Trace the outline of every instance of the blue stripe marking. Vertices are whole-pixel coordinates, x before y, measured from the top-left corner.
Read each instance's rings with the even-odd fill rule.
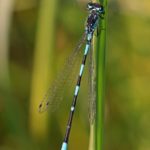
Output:
[[[63,142],[61,149],[62,150],[67,150],[68,148],[67,149],[68,145],[66,142]]]
[[[75,89],[75,96],[77,96],[79,90],[79,86],[77,85]]]
[[[85,51],[84,50],[84,55],[87,55],[89,48],[89,44],[86,44]]]
[[[87,36],[88,41],[90,41],[92,37],[91,33],[90,35],[89,33]]]
[[[84,64],[82,64],[80,68],[80,72],[79,75],[81,76],[83,72],[84,66]]]
[[[72,106],[71,109],[71,111],[74,111],[75,107]]]

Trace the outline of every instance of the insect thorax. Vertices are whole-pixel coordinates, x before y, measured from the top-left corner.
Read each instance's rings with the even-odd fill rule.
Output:
[[[85,27],[86,33],[93,33],[95,30],[98,24],[99,15],[94,11],[92,11],[89,15],[87,19],[86,28]]]

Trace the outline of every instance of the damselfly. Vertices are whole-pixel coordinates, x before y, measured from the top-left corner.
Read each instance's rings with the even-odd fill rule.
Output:
[[[73,99],[71,107],[68,121],[66,131],[64,140],[62,145],[61,150],[67,150],[69,137],[72,124],[73,117],[77,100],[78,95],[80,87],[81,80],[83,73],[87,56],[88,53],[91,48],[91,45],[93,37],[94,31],[97,29],[99,22],[100,19],[103,19],[104,9],[102,5],[98,3],[93,3],[91,2],[87,4],[87,9],[89,13],[88,17],[87,18],[85,29],[85,31],[81,40],[81,42],[80,42],[70,58],[69,62],[73,61],[72,62],[72,64],[75,60],[74,59],[74,55],[76,55],[84,42],[86,43],[82,60],[82,64],[81,64],[79,73],[77,81],[75,88]],[[54,97],[55,91],[56,89],[57,91],[57,87],[53,87],[51,94],[47,93],[45,97],[39,106],[39,111],[41,112],[46,110],[49,105],[52,105],[52,101],[50,100]],[[66,64],[69,67],[72,65]],[[62,80],[63,81],[65,79],[62,79]],[[63,77],[63,75],[61,76]]]

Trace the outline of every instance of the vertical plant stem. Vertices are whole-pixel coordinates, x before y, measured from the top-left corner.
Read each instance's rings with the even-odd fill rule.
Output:
[[[6,88],[6,89],[10,88],[9,67],[9,35],[11,22],[14,6],[14,0],[1,0],[0,3],[0,84],[2,88]]]
[[[53,73],[52,69],[53,49],[54,38],[55,20],[56,8],[57,4],[57,0],[42,0],[40,3],[40,9],[38,19],[37,31],[35,49],[34,58],[33,69],[33,73],[31,86],[31,90],[30,111],[30,130],[33,137],[37,139],[40,137],[45,137],[47,133],[47,118],[46,113],[42,114],[38,114],[38,106],[44,95],[42,95],[46,92],[50,78],[51,77]],[[40,123],[40,125],[36,125]],[[51,73],[50,71],[51,68]]]
[[[104,126],[103,128],[104,122],[104,92],[105,85],[104,87],[105,81],[105,58],[106,40],[106,36],[107,18],[107,0],[102,0],[98,1],[102,4],[103,4],[105,11],[104,19],[102,20],[101,18],[99,25],[100,31],[100,35],[96,38],[95,36],[94,38],[93,47],[94,53],[93,57],[94,61],[93,61],[96,66],[92,76],[96,76],[96,117],[94,125],[91,125],[90,128],[90,135],[89,146],[89,150],[103,150],[103,138],[104,138],[103,134]],[[96,0],[92,0],[92,2],[96,2]],[[93,132],[94,131],[96,132]]]
[[[0,0],[0,105],[2,105],[3,111],[2,109],[1,117],[2,123],[5,127],[5,129],[9,135],[14,136],[20,136],[22,139],[24,135],[25,136],[26,136],[26,132],[24,126],[24,122],[22,119],[22,114],[20,110],[19,106],[14,96],[14,94],[12,94],[13,88],[13,87],[10,76],[10,62],[11,62],[9,58],[10,37],[11,25],[13,19],[13,15],[14,9],[15,0]]]
[[[92,150],[96,149],[95,148],[95,138],[94,135],[95,137],[95,133],[94,130],[95,132],[95,128],[94,124],[90,124],[90,133],[89,144],[89,148],[87,149]]]
[[[103,150],[103,143],[104,133],[103,135],[104,127],[104,107],[105,89],[105,59],[106,41],[106,35],[107,17],[107,0],[100,0],[100,3],[104,6],[105,12],[104,19],[102,19],[101,18],[99,27],[100,29],[100,34],[97,39],[96,57],[96,84],[97,82],[96,89],[97,96],[96,103],[96,114],[95,131],[95,149],[98,150]]]

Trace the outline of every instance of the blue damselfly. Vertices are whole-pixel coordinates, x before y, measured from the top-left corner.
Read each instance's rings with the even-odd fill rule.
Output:
[[[91,45],[93,37],[94,31],[97,29],[99,22],[100,19],[103,19],[104,9],[102,5],[98,3],[94,3],[90,2],[87,5],[87,9],[89,13],[89,15],[88,15],[85,27],[85,31],[81,40],[77,47],[73,52],[71,56],[68,61],[69,61],[69,63],[67,62],[65,67],[69,67],[68,68],[72,66],[70,63],[74,63],[75,61],[74,56],[78,54],[82,44],[85,42],[85,46],[84,53],[82,60],[82,64],[81,64],[79,73],[77,81],[75,88],[73,99],[71,107],[68,121],[66,131],[64,140],[62,145],[61,150],[67,150],[69,137],[71,129],[73,117],[77,100],[78,95],[80,87],[81,81],[81,80],[85,66],[86,59],[89,51],[92,47]],[[56,90],[57,92],[57,87],[53,87],[50,91],[52,90],[52,91],[50,95],[48,90],[48,92],[43,100],[40,104],[39,107],[39,111],[41,112],[46,110],[49,105],[53,105],[53,101],[52,100],[55,95]],[[63,84],[64,79],[65,81],[65,77],[67,80],[67,74],[66,77],[60,74],[60,76],[64,77],[61,79],[62,83],[59,85]],[[56,99],[55,103],[57,106],[57,100],[59,104],[59,102],[60,100]],[[58,87],[61,88],[61,87],[62,86]],[[60,82],[59,80],[58,82]]]

